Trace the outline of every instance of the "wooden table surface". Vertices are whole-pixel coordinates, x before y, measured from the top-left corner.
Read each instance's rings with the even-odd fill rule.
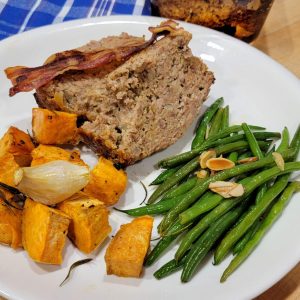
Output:
[[[254,46],[267,54],[291,71],[300,78],[300,0],[274,0],[273,6],[259,36],[252,44]]]
[[[300,79],[300,0],[275,0],[266,22],[259,36],[252,44],[254,46],[267,54],[291,71]],[[272,287],[254,300],[276,300],[287,299],[289,300],[300,299],[300,263],[282,279]]]
[[[266,22],[259,36],[252,44],[254,46],[267,54],[284,66],[300,78],[300,0],[275,0]],[[277,300],[287,299],[289,300],[300,299],[300,262],[294,269],[289,272],[286,276],[273,286],[254,300]],[[5,299],[0,296],[0,300]]]

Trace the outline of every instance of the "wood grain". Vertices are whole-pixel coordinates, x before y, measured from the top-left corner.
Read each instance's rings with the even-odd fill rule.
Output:
[[[297,76],[300,77],[300,0],[275,0],[272,8],[261,32],[259,36],[252,44],[254,46],[264,52],[283,65]]]
[[[275,1],[264,26],[259,36],[252,44],[255,47],[264,52],[283,65],[297,76],[300,77],[300,0],[275,0]],[[300,299],[300,262],[286,276],[254,300],[280,300],[284,299],[289,300]]]
[[[283,278],[277,283],[258,297],[253,300],[283,300],[281,299],[289,300],[300,299],[300,263]]]

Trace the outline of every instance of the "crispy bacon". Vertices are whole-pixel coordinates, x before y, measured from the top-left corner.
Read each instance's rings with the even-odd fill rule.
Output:
[[[125,61],[135,54],[146,48],[155,42],[160,35],[164,36],[168,35],[172,36],[181,35],[186,33],[182,28],[178,27],[177,23],[171,20],[167,20],[156,27],[149,27],[149,30],[152,34],[151,38],[147,41],[136,42],[135,44],[125,46],[112,49],[103,49],[93,52],[82,52],[78,50],[70,50],[54,54],[48,59],[44,65],[32,68],[22,66],[10,67],[5,70],[7,78],[10,79],[13,85],[9,91],[9,95],[13,97],[16,93],[29,91],[36,89],[46,84],[56,77],[70,70],[85,70],[97,68],[113,62],[121,62]]]

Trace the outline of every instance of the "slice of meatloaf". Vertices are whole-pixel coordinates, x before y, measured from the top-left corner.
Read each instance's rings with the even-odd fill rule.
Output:
[[[37,89],[36,98],[39,105],[45,108],[56,109],[72,112],[84,117],[85,121],[80,130],[83,141],[87,144],[97,153],[105,156],[125,165],[129,165],[171,145],[181,136],[199,113],[202,103],[207,97],[210,87],[214,80],[214,76],[200,59],[194,56],[188,46],[191,36],[187,31],[184,34],[164,37],[120,65],[109,66],[107,70],[103,70],[84,72],[77,71],[59,76],[46,85]],[[103,43],[102,47],[109,47],[109,38]]]

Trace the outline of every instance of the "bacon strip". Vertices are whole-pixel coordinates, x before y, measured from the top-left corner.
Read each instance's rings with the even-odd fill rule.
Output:
[[[70,70],[85,70],[97,68],[108,64],[112,62],[122,62],[128,59],[133,55],[148,47],[156,41],[158,36],[165,35],[175,36],[187,33],[182,28],[177,27],[177,23],[171,20],[167,20],[156,27],[149,27],[149,31],[152,33],[152,37],[148,41],[137,43],[134,45],[120,47],[113,49],[104,49],[94,52],[83,52],[76,50],[70,50],[54,54],[44,65],[32,68],[21,66],[10,67],[5,70],[6,75],[13,85],[8,92],[11,97],[20,92],[26,92],[40,87],[46,84],[56,77]]]

